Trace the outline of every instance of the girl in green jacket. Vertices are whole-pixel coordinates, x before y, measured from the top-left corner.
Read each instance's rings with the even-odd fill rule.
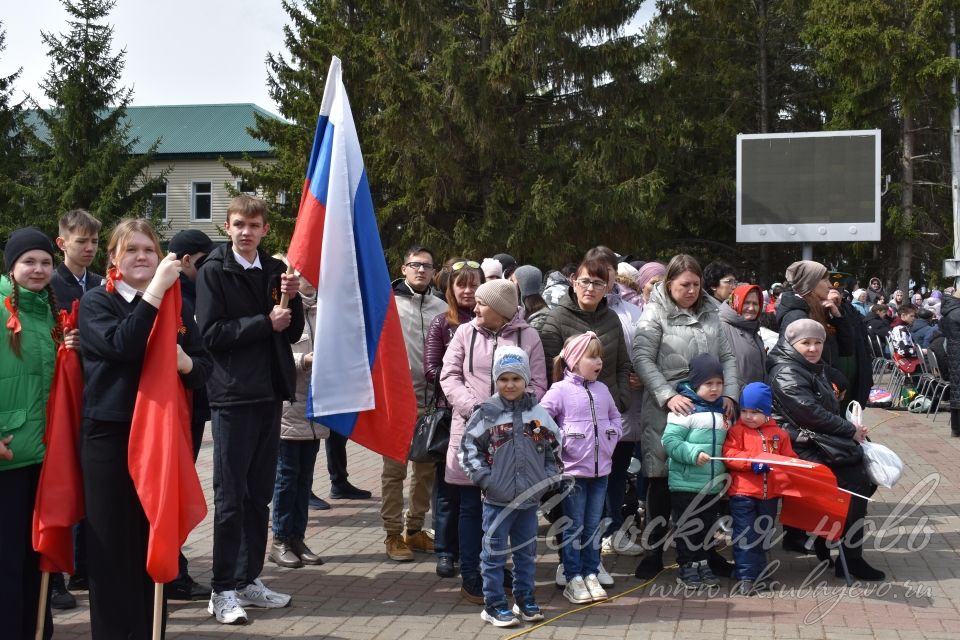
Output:
[[[40,582],[39,556],[32,548],[32,514],[44,451],[45,411],[52,378],[58,339],[56,304],[50,282],[53,273],[54,247],[50,240],[36,228],[29,227],[12,232],[3,250],[7,272],[0,277],[0,334],[6,333],[0,340],[0,439],[8,451],[0,458],[0,493],[3,497],[4,511],[0,526],[0,616],[4,626],[4,638],[33,639],[35,634]],[[46,612],[45,638],[53,636],[49,605]],[[75,331],[63,338],[66,346],[75,347],[78,341]]]

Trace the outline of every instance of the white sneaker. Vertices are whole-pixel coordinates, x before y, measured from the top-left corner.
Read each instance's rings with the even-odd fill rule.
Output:
[[[265,608],[283,608],[289,605],[291,599],[291,595],[275,592],[266,587],[258,577],[253,583],[249,584],[243,589],[236,592],[237,596],[237,600],[241,606],[249,606]]]
[[[558,588],[564,588],[567,584],[567,580],[564,573],[564,567],[562,563],[557,566],[555,578],[555,583]]]
[[[219,592],[211,592],[211,597],[207,609],[209,614],[215,615],[218,622],[224,624],[245,624],[247,621],[247,616],[243,608],[238,601],[237,592],[233,590]]]
[[[607,599],[608,595],[599,582],[597,575],[593,574],[588,574],[583,580],[586,587],[594,602]]]
[[[609,587],[614,586],[615,583],[613,578],[605,569],[601,560],[597,576],[600,585],[605,587]]]
[[[584,578],[577,576],[569,581],[563,592],[564,597],[574,604],[583,604],[592,602],[593,598],[585,583]]]
[[[619,530],[610,536],[603,538],[602,542],[601,553],[606,555],[615,554],[627,556],[638,556],[642,554],[644,550],[639,544],[634,541],[627,531]]]

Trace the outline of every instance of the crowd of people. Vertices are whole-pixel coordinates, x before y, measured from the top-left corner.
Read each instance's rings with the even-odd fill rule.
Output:
[[[544,275],[535,265],[519,265],[507,253],[479,260],[457,255],[440,263],[429,247],[415,246],[407,250],[394,292],[420,416],[444,406],[452,415],[446,455],[435,462],[399,462],[383,457],[380,508],[386,557],[401,563],[432,553],[440,578],[460,577],[462,598],[481,607],[481,619],[499,627],[543,619],[534,589],[538,512],[555,524],[562,523],[556,582],[573,605],[603,600],[616,579],[602,566],[604,553],[639,557],[635,577],[648,580],[661,574],[670,539],[676,548],[680,583],[692,589],[733,578],[733,593],[749,597],[770,587],[763,579],[784,481],[776,464],[756,463],[756,456],[771,453],[827,464],[841,488],[854,492],[839,546],[851,575],[865,581],[885,578],[863,555],[862,524],[874,486],[865,472],[860,447],[868,429],[845,418],[844,408],[853,399],[866,406],[872,383],[872,358],[898,327],[908,327],[918,346],[943,351],[943,366],[960,377],[960,300],[947,290],[915,305],[903,291],[887,298],[877,278],[864,289],[833,287],[823,264],[797,261],[786,270],[785,282],[763,290],[717,260],[702,268],[693,256],[678,254],[666,263],[628,261],[602,245],[589,250],[580,261]],[[162,298],[178,280],[183,301],[176,362],[183,385],[194,391],[190,426],[196,459],[209,420],[213,442],[213,569],[210,587],[196,583],[182,554],[180,576],[165,588],[166,598],[208,600],[208,611],[221,624],[245,623],[250,607],[285,608],[292,597],[268,588],[259,578],[266,559],[289,570],[324,562],[306,543],[309,510],[333,507],[311,491],[320,445],[324,441],[331,499],[369,500],[371,493],[348,482],[345,437],[306,417],[305,398],[312,367],[317,291],[259,246],[270,227],[263,201],[241,194],[227,208],[224,229],[230,241],[217,247],[201,231],[180,231],[164,253],[151,226],[141,219],[122,220],[109,234],[106,277],[91,272],[101,224],[84,210],[62,216],[56,245],[36,228],[19,229],[6,240],[0,291],[6,338],[0,345],[0,483],[7,510],[0,526],[0,610],[12,638],[34,637],[41,576],[30,538],[33,503],[44,455],[45,409],[57,346],[79,350],[85,378],[80,452],[87,517],[76,530],[76,571],[68,582],[54,574],[48,607],[75,607],[71,591],[89,589],[93,638],[148,638],[154,614],[153,585],[145,569],[148,525],[127,468],[127,445],[146,344]],[[785,526],[783,548],[834,565],[833,549],[823,538]],[[803,436],[810,432],[832,436],[846,455],[828,459]],[[648,525],[642,534],[624,504],[627,493],[639,494]],[[80,300],[79,329],[62,331],[58,313]],[[723,557],[714,534],[729,522],[734,562]],[[960,401],[951,400],[952,435],[960,435]],[[636,459],[641,468],[635,483],[629,468]],[[45,638],[53,633],[47,608]],[[424,527],[432,508],[433,531]]]

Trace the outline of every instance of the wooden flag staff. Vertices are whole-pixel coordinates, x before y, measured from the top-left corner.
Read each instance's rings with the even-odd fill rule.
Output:
[[[45,617],[50,577],[50,573],[43,571],[41,577],[39,599],[39,603],[38,607],[35,640],[42,640],[44,635]]]

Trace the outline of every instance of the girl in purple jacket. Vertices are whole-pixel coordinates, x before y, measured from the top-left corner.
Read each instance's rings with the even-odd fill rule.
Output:
[[[607,386],[597,380],[602,368],[602,344],[595,333],[590,331],[568,338],[554,364],[554,377],[557,381],[544,396],[541,404],[561,428],[563,475],[568,485],[563,502],[563,513],[572,523],[563,531],[562,564],[567,584],[563,595],[572,603],[579,604],[606,599],[607,595],[597,578],[600,567],[600,522],[603,511],[613,452],[622,434],[621,416]]]

